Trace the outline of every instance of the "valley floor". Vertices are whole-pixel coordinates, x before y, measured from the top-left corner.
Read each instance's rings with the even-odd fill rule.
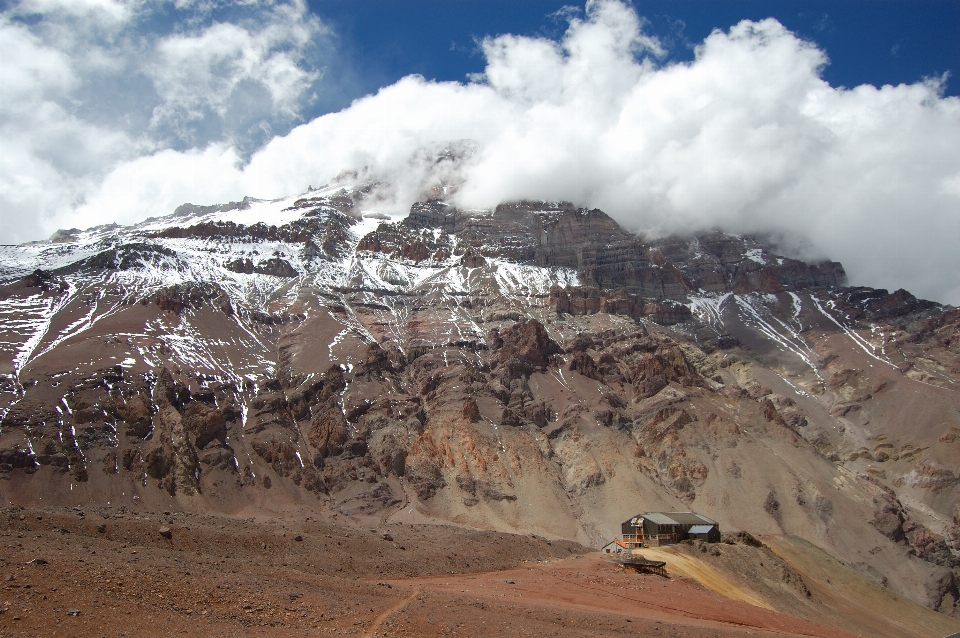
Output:
[[[847,636],[861,633],[831,615],[801,618],[722,596],[675,570],[669,578],[619,571],[609,558],[573,543],[439,525],[394,524],[373,528],[329,520],[288,521],[132,511],[122,508],[4,508],[0,510],[0,636],[292,636],[315,635],[382,636],[672,636]],[[870,629],[870,635],[896,634],[895,617]],[[930,626],[929,636],[943,636],[954,621],[943,617],[942,627]],[[817,597],[829,607],[828,591],[811,581]],[[925,609],[910,607],[893,610],[900,614]]]

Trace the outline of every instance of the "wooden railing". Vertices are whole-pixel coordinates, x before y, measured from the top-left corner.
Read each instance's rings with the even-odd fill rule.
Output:
[[[679,542],[679,534],[661,534],[655,535],[633,534],[623,534],[623,542],[632,547],[634,546],[670,544]]]

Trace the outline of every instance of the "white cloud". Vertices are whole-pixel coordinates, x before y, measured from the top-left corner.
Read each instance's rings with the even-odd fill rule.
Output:
[[[173,210],[169,205],[153,206],[149,202],[187,202],[197,193],[202,191],[209,199],[203,201],[231,201],[244,187],[237,169],[240,160],[234,148],[220,144],[211,144],[204,149],[181,152],[168,149],[124,163],[107,175],[84,206],[82,213],[83,225],[97,225],[112,222],[129,224],[141,221],[150,213],[157,215],[169,214]]]
[[[253,2],[186,2],[126,0],[24,0],[9,5],[0,15],[0,148],[0,242],[18,242],[45,236],[60,225],[83,225],[87,219],[102,219],[109,210],[116,220],[132,221],[138,215],[137,207],[90,207],[115,185],[116,175],[142,169],[148,156],[174,148],[202,158],[226,145],[249,151],[297,123],[303,105],[314,99],[314,88],[320,76],[318,53],[329,33],[301,0]],[[188,181],[162,192],[191,194],[188,175],[171,171]],[[215,179],[202,179],[206,192],[213,194]]]
[[[4,241],[21,241],[35,238],[41,221],[37,216],[67,210],[97,187],[96,175],[90,175],[89,166],[111,165],[128,158],[133,144],[125,134],[83,120],[72,113],[70,101],[64,98],[80,87],[81,81],[68,55],[45,45],[42,40],[22,25],[0,18],[0,79],[4,90],[0,99],[0,202]]]
[[[469,84],[429,82],[415,75],[268,141],[243,164],[243,156],[226,141],[199,150],[167,151],[125,163],[86,192],[89,204],[78,208],[72,219],[129,221],[170,211],[181,202],[210,203],[251,195],[264,198],[290,194],[330,180],[347,168],[390,183],[378,205],[405,209],[435,180],[465,180],[457,196],[462,206],[488,207],[513,198],[565,199],[606,210],[627,227],[651,235],[719,227],[735,232],[772,232],[792,237],[804,256],[841,259],[855,284],[906,288],[921,296],[960,304],[960,99],[942,97],[936,79],[903,86],[832,88],[819,76],[827,57],[817,47],[796,37],[775,21],[745,22],[709,35],[690,64],[662,64],[660,44],[642,32],[642,21],[625,5],[613,0],[589,1],[585,19],[572,21],[561,42],[507,35],[483,41],[486,71]],[[248,37],[209,44],[203,53],[214,60],[223,46],[240,82],[250,68],[265,79],[272,50],[258,31],[247,28]],[[458,166],[430,161],[423,151],[461,140],[472,140],[474,152]],[[158,88],[162,95],[177,96],[177,85],[196,83],[208,97],[224,78],[207,83],[202,65],[197,74]],[[272,87],[262,80],[272,105],[300,91],[296,73]],[[295,57],[280,60],[278,69],[304,68]],[[212,97],[202,108],[223,109]],[[200,28],[190,38],[205,38]]]
[[[17,9],[19,13],[46,15],[60,14],[66,16],[86,18],[106,22],[122,23],[130,19],[137,3],[133,1],[115,0],[22,0]]]
[[[155,62],[149,66],[148,72],[162,101],[153,112],[153,126],[162,126],[170,121],[204,119],[211,112],[222,118],[226,115],[232,100],[244,83],[254,83],[264,88],[269,96],[269,108],[276,114],[295,119],[299,114],[301,100],[307,90],[321,75],[320,71],[304,69],[303,64],[306,50],[313,38],[324,32],[319,20],[303,13],[303,6],[278,5],[261,13],[257,24],[216,23],[196,33],[170,35],[157,42]]]
[[[0,24],[0,58],[7,62],[0,65],[0,81],[8,98],[3,101],[2,105],[8,108],[21,101],[42,99],[48,93],[56,94],[68,90],[74,86],[76,82],[68,57],[62,52],[48,48],[25,27],[2,20]]]

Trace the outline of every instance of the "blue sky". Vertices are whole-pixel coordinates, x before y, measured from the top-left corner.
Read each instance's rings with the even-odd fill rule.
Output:
[[[592,0],[577,2],[479,0],[0,0],[0,243],[38,240],[61,228],[132,222],[168,213],[183,202],[202,204],[297,194],[352,170],[382,185],[367,204],[399,215],[437,183],[454,187],[453,203],[473,209],[521,198],[561,200],[604,209],[627,228],[648,236],[713,229],[779,235],[793,257],[842,260],[854,284],[907,289],[928,298],[960,304],[960,77],[960,2],[857,2]],[[456,162],[434,162],[437,153],[454,145],[463,151]]]
[[[803,38],[815,42],[831,59],[822,76],[834,86],[901,84],[949,72],[954,76],[945,85],[946,95],[960,95],[960,36],[960,2],[953,0],[926,1],[864,0],[797,1],[785,0],[691,0],[651,1],[637,0],[631,3],[648,22],[646,29],[666,44],[668,61],[693,59],[693,48],[715,29],[726,29],[744,19],[759,20],[772,17]],[[415,72],[429,79],[463,81],[469,73],[482,72],[485,63],[476,41],[505,33],[558,39],[564,31],[563,7],[583,8],[572,2],[535,0],[514,1],[506,0],[311,0],[310,7],[334,28],[353,71],[362,70],[362,78],[353,78],[361,92],[370,92]]]

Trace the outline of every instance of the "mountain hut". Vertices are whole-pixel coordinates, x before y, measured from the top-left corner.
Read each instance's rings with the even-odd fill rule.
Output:
[[[719,523],[705,516],[689,512],[647,512],[633,517],[622,523],[623,540],[631,550],[646,547],[656,547],[673,544],[687,539],[697,539],[707,542],[720,542]]]

